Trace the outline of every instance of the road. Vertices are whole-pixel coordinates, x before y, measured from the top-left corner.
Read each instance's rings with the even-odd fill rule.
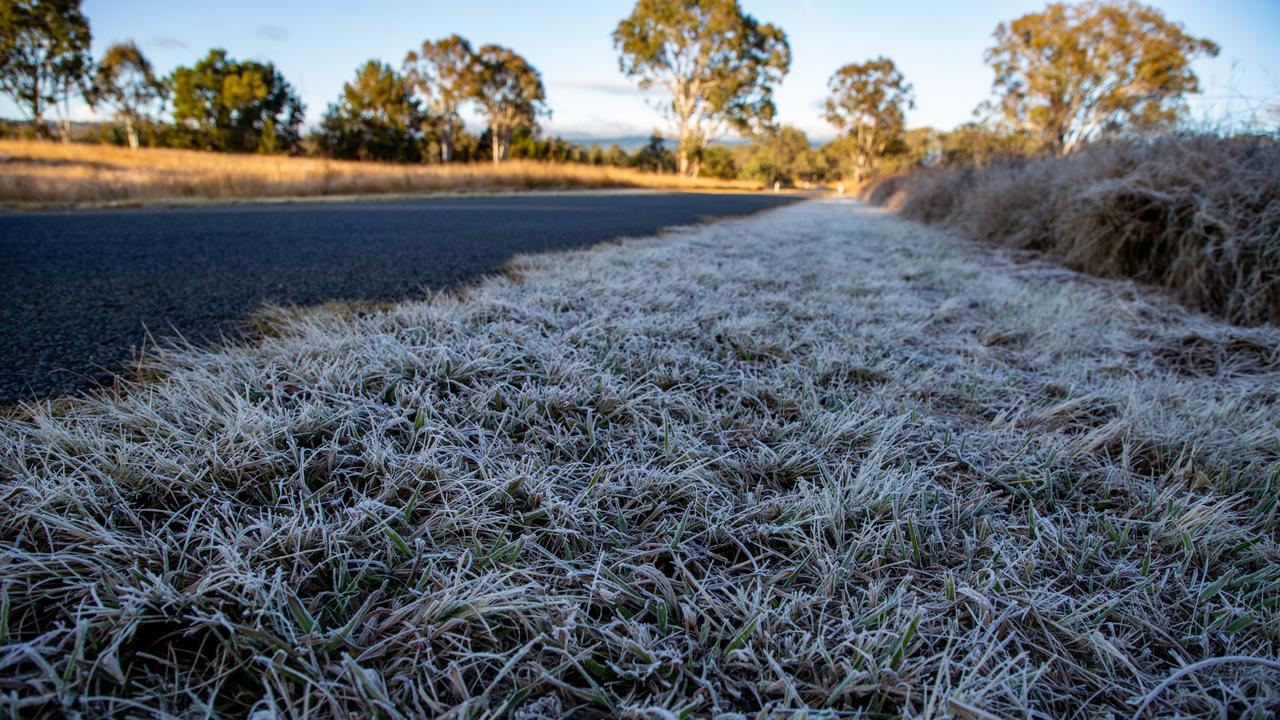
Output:
[[[157,339],[178,335],[199,343],[239,334],[252,313],[267,303],[311,304],[332,300],[396,300],[462,283],[497,270],[514,254],[576,248],[620,237],[652,235],[664,228],[720,217],[746,214],[792,202],[795,197],[766,195],[650,194],[530,195],[507,197],[265,205],[0,214],[0,405],[84,390],[113,377],[150,334]]]

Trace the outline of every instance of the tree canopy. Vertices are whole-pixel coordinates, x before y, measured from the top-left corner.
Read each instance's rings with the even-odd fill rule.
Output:
[[[1060,154],[1068,153],[1099,134],[1127,127],[1148,128],[1173,122],[1185,108],[1185,94],[1199,92],[1198,79],[1189,64],[1199,55],[1216,55],[1219,47],[1211,41],[1189,35],[1181,25],[1170,21],[1158,10],[1130,0],[1095,0],[1078,4],[1052,3],[1042,10],[999,25],[994,33],[995,43],[984,56],[995,72],[993,86],[998,114],[1016,128],[1037,132],[1047,150]]]
[[[680,144],[679,167],[682,174],[696,175],[698,150],[725,125],[744,131],[771,123],[774,115],[773,88],[789,70],[791,55],[785,32],[771,24],[761,23],[745,13],[736,0],[638,0],[630,16],[622,20],[612,34],[622,71],[646,89],[657,84],[667,90],[671,102],[664,108],[674,120]]]
[[[409,52],[403,63],[405,75],[412,87],[425,102],[440,136],[440,160],[447,163],[452,159],[454,137],[461,129],[461,121],[458,115],[460,106],[475,95],[475,87],[479,77],[478,60],[467,39],[455,34],[436,41],[424,41],[419,50]]]
[[[135,43],[127,42],[110,46],[97,66],[92,86],[87,98],[92,105],[109,105],[124,126],[128,142],[132,149],[138,149],[138,125],[146,116],[147,108],[165,96],[164,82],[156,76],[150,63]]]
[[[224,50],[214,49],[193,67],[180,67],[173,72],[170,80],[173,97],[173,118],[183,142],[189,146],[217,150],[272,153],[292,150],[297,146],[303,118],[303,105],[291,86],[272,64],[230,59]]]
[[[905,112],[914,106],[913,89],[890,58],[880,57],[861,63],[847,64],[835,72],[829,81],[830,95],[825,104],[825,118],[838,129],[847,133],[848,140],[845,144],[851,156],[854,179],[861,181],[870,175],[877,159],[881,157],[901,138],[905,129]]]
[[[353,81],[345,83],[338,103],[330,105],[321,123],[320,147],[333,157],[352,159],[369,159],[403,161],[414,161],[420,159],[418,126],[420,121],[420,112],[407,81],[390,66],[370,59],[359,68]]]
[[[545,103],[545,90],[539,72],[521,56],[509,48],[493,44],[484,46],[477,51],[476,81],[472,88],[474,97],[487,120],[491,136],[493,162],[497,163],[507,158],[514,132],[521,127],[535,127],[538,116],[550,114]]]
[[[80,9],[80,0],[3,0],[0,4],[0,90],[30,115],[37,133],[45,134],[44,118],[47,107],[56,104],[59,98],[68,99],[71,89],[84,83],[92,65],[89,51],[91,36],[88,22]],[[69,135],[64,128],[63,139],[68,141]]]

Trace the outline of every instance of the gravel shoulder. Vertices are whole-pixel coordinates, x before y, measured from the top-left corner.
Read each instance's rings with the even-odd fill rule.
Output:
[[[1280,703],[1280,549],[1275,490],[1280,486],[1280,328],[1239,329],[1194,314],[1138,285],[1087,278],[1046,263],[1022,260],[852,202],[833,199],[585,250],[523,256],[478,285],[381,310],[301,309],[264,315],[265,337],[214,351],[174,347],[146,361],[153,379],[124,393],[61,402],[0,423],[0,563],[7,623],[0,654],[6,712],[351,716],[661,717],[815,709],[918,717],[1263,716]]]

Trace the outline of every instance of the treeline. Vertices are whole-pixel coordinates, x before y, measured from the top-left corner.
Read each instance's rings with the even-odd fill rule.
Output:
[[[1016,158],[1030,157],[1042,152],[1042,148],[1026,132],[1012,132],[974,121],[947,132],[928,127],[905,130],[895,134],[879,149],[872,153],[861,151],[856,138],[846,134],[819,146],[812,143],[802,130],[788,125],[770,128],[753,136],[750,142],[737,145],[710,145],[699,150],[694,157],[698,174],[705,177],[749,179],[768,184],[792,185],[829,183],[842,180],[859,181],[877,175],[902,171],[915,167],[942,165],[982,167]]]
[[[476,48],[458,35],[426,42],[406,54],[399,67],[373,59],[360,66],[311,132],[304,132],[304,106],[296,91],[273,63],[238,59],[216,47],[190,66],[180,66],[166,76],[158,75],[140,47],[132,41],[111,46],[95,61],[89,54],[91,30],[77,0],[4,0],[0,7],[0,89],[28,114],[30,125],[8,124],[5,134],[73,140],[71,109],[77,99],[112,116],[114,125],[101,126],[91,139],[128,145],[233,152],[301,154],[347,159],[410,162],[468,162],[519,158],[674,171],[675,155],[656,134],[647,145],[630,152],[619,147],[585,146],[539,133],[538,119],[549,115],[542,78],[532,64],[512,49],[492,44]],[[459,113],[470,104],[487,123],[479,135],[466,131]]]
[[[122,143],[219,151],[310,154],[339,158],[409,162],[498,162],[509,157],[625,166],[697,176],[749,179],[787,184],[845,179],[859,183],[879,174],[930,165],[986,165],[1002,158],[1068,154],[1095,140],[1173,126],[1186,110],[1185,96],[1200,90],[1190,62],[1219,51],[1213,42],[1192,36],[1157,10],[1129,0],[1056,3],[998,26],[984,57],[993,70],[992,98],[978,108],[975,121],[951,131],[906,128],[906,114],[915,104],[914,89],[891,58],[879,57],[842,66],[831,75],[823,118],[839,131],[834,141],[815,148],[800,130],[777,123],[772,91],[790,70],[791,48],[783,29],[745,14],[736,0],[639,0],[611,34],[623,73],[644,88],[663,88],[669,97],[663,108],[675,132],[671,148],[657,136],[637,152],[583,146],[541,134],[538,121],[550,114],[540,73],[515,50],[492,44],[476,47],[458,35],[423,42],[395,64],[373,59],[359,66],[310,132],[303,132],[304,108],[292,86],[272,63],[234,59],[217,48],[195,63],[160,78],[135,43],[113,46],[97,61],[89,56],[90,29],[77,0],[2,0],[0,8],[0,88],[29,113],[36,134],[51,134],[44,117],[52,111],[63,140],[70,140],[70,107],[76,96],[114,115]],[[459,113],[468,106],[485,121],[479,135],[467,131]],[[715,142],[728,129],[747,141],[730,147]]]

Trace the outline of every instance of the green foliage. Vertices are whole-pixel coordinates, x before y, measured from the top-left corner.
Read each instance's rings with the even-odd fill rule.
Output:
[[[80,10],[80,0],[1,0],[0,5],[0,91],[12,99],[16,105],[29,115],[38,134],[45,134],[44,117],[48,106],[55,105],[60,99],[64,102],[63,139],[68,140],[69,120],[64,114],[72,89],[84,89],[92,64],[89,54],[91,35],[87,20]]]
[[[884,56],[862,63],[847,64],[838,70],[829,81],[831,93],[825,104],[825,118],[840,130],[847,133],[847,141],[840,145],[848,154],[852,179],[862,181],[873,173],[878,162],[900,143],[905,129],[905,111],[914,107],[913,91],[893,61]]]
[[[818,183],[839,177],[839,165],[838,160],[824,149],[808,147],[794,159],[793,170],[796,177],[802,180]]]
[[[354,80],[345,84],[338,102],[330,105],[322,120],[318,142],[321,150],[330,156],[347,159],[406,161],[418,161],[421,156],[421,114],[408,82],[391,67],[370,59],[357,70]]]
[[[753,143],[742,150],[741,176],[747,179],[757,180],[766,184],[777,182],[787,185],[792,185],[802,166],[802,159],[810,150],[809,141],[803,132],[791,126],[783,126],[776,129],[759,134]],[[804,160],[804,167],[808,167],[810,161]]]
[[[214,49],[193,67],[180,67],[174,71],[169,81],[173,99],[173,119],[176,126],[175,139],[180,146],[210,150],[271,153],[292,151],[298,146],[303,116],[303,105],[290,85],[271,63],[230,59],[224,50]]]
[[[167,92],[164,84],[155,74],[150,63],[134,42],[127,42],[110,46],[98,64],[91,89],[86,96],[91,105],[99,106],[104,105],[113,109],[116,117],[124,127],[128,143],[133,150],[139,146],[138,126],[148,119],[147,109],[162,99]]]
[[[714,145],[703,148],[699,170],[699,176],[723,179],[737,179],[739,171],[732,153],[729,149],[719,145]]]
[[[611,166],[618,167],[624,167],[630,165],[630,159],[625,151],[617,144],[613,142],[603,154],[604,163]]]
[[[771,90],[789,70],[791,55],[785,32],[771,24],[761,23],[744,13],[737,0],[638,0],[630,16],[620,21],[612,36],[619,55],[620,69],[646,89],[659,84],[670,93],[670,104],[665,108],[677,124],[680,146],[679,167],[682,174],[697,175],[697,155],[715,125],[725,124],[745,132],[771,124],[775,110]]]
[[[904,132],[879,155],[871,165],[871,175],[876,177],[892,175],[921,167],[943,166],[964,168],[983,167],[1010,162],[1035,155],[1040,147],[1037,137],[1023,131],[1016,131],[1000,126],[971,122],[950,131],[943,131],[928,127],[910,129]],[[856,178],[858,169],[850,161],[855,154],[850,136],[842,135],[821,149],[819,154],[831,164],[827,177]]]
[[[455,131],[452,139],[453,145],[451,162],[471,162],[480,160],[485,158],[489,145],[482,142],[480,137],[460,127]],[[435,157],[439,155],[439,147],[430,156]]]
[[[434,132],[439,142],[439,158],[443,163],[453,159],[455,137],[462,132],[462,124],[457,112],[461,105],[475,96],[480,74],[478,58],[465,38],[456,34],[436,41],[424,41],[420,50],[408,52],[403,65],[406,79],[428,108]]]
[[[642,170],[653,172],[674,172],[677,168],[677,160],[675,154],[665,146],[665,141],[663,137],[655,133],[649,139],[648,143],[637,151],[630,159],[628,164],[632,167]]]
[[[545,90],[539,72],[521,56],[509,48],[491,44],[483,47],[477,52],[476,80],[473,87],[473,96],[487,119],[491,135],[492,159],[496,164],[507,157],[513,135],[520,127],[531,128],[535,126],[537,117],[549,113],[545,103]]]
[[[979,167],[984,167],[1001,162],[1034,155],[1040,147],[1039,138],[1026,131],[1019,131],[977,123],[967,123],[947,133],[940,133],[940,164]]]
[[[522,127],[517,130],[513,138],[510,157],[515,158],[542,160],[560,163],[591,163],[592,159],[587,148],[559,137],[542,137],[536,134],[532,128]],[[593,146],[598,154],[598,146]]]
[[[1177,119],[1185,108],[1184,95],[1200,91],[1197,77],[1189,65],[1198,55],[1216,56],[1219,47],[1211,41],[1187,34],[1181,25],[1170,21],[1158,10],[1130,0],[1096,0],[1078,4],[1051,3],[1041,12],[1031,13],[997,26],[994,45],[984,55],[996,74],[992,87],[997,97],[991,109],[1017,129],[1037,134],[1045,149],[1056,154],[1070,153],[1092,138],[1128,127],[1145,129],[1166,125]]]
[[[0,139],[13,140],[33,140],[36,138],[34,129],[31,124],[24,122],[20,122],[0,119]]]

